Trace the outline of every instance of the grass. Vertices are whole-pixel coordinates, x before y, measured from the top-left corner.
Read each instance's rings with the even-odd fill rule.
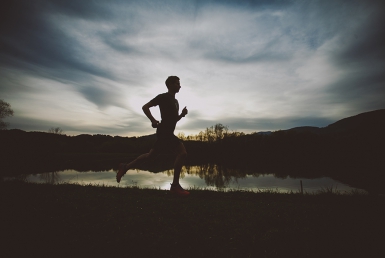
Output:
[[[2,257],[21,256],[78,256],[165,257],[338,257],[368,257],[372,255],[380,257],[385,254],[383,233],[385,229],[385,199],[378,197],[356,193],[345,195],[335,193],[335,189],[326,189],[319,194],[279,193],[275,191],[213,191],[202,189],[191,189],[191,196],[184,198],[171,195],[168,191],[155,189],[142,189],[136,186],[124,188],[89,185],[84,186],[65,184],[54,185],[23,183],[25,182],[1,182],[2,210]]]

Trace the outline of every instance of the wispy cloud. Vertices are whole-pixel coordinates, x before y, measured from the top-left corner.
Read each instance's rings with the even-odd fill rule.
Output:
[[[188,106],[190,113],[179,127],[182,131],[197,132],[217,122],[229,125],[231,129],[249,131],[285,129],[303,125],[325,126],[329,122],[357,113],[385,107],[385,77],[382,72],[385,64],[384,8],[380,1],[240,1],[66,1],[53,0],[35,1],[10,1],[0,12],[0,93],[3,99],[10,102],[16,112],[10,126],[28,130],[45,130],[49,127],[59,125],[69,133],[99,133],[129,135],[153,133],[140,107],[156,95],[165,91],[164,80],[170,75],[177,75],[181,78],[182,90],[177,96],[181,105]]]

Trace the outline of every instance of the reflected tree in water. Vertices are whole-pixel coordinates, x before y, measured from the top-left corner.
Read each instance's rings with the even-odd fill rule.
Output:
[[[228,187],[232,183],[237,183],[239,178],[244,178],[248,175],[247,170],[241,169],[232,169],[220,164],[209,163],[197,166],[185,166],[183,170],[187,173],[192,175],[196,175],[200,178],[205,180],[205,183],[209,186],[214,186],[218,188],[224,188]],[[257,177],[260,175],[258,173]]]
[[[229,174],[229,170],[224,167],[220,165],[212,164],[201,165],[198,175],[200,178],[204,179],[206,184],[209,186],[215,186],[218,188],[224,188],[228,187],[232,180],[232,176],[233,175]]]
[[[258,169],[254,167],[255,168],[249,169],[243,169],[238,167],[234,168],[230,168],[226,165],[213,163],[206,163],[208,164],[194,165],[187,165],[182,168],[180,177],[183,178],[187,175],[185,174],[196,176],[204,180],[207,186],[213,186],[217,188],[225,188],[229,187],[231,183],[238,183],[238,179],[245,178],[250,175],[257,178],[261,175],[269,173],[257,173]],[[169,169],[162,171],[168,176],[173,176],[173,169]],[[137,170],[138,174],[141,170]]]
[[[59,176],[58,172],[49,172],[47,173],[43,173],[39,175],[39,178],[45,182],[45,183],[50,184],[55,184],[60,182],[60,174]]]
[[[26,182],[27,181],[27,177],[30,175],[26,174],[19,174],[21,175],[17,175],[15,178],[18,180]]]
[[[60,176],[58,172],[49,172],[45,173],[42,173],[38,175],[39,180],[40,180],[45,183],[50,184],[55,184],[60,182],[61,180]],[[30,180],[27,180],[30,175],[31,174],[21,174],[14,177],[18,180],[26,182]]]

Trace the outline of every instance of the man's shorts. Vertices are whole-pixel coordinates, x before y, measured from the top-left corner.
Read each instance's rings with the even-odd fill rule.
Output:
[[[161,125],[163,124],[159,124],[156,133],[157,139],[154,145],[153,144],[153,149],[167,149],[173,151],[175,150],[177,146],[181,143],[180,139],[174,135],[174,129],[172,126],[171,128],[164,126]]]

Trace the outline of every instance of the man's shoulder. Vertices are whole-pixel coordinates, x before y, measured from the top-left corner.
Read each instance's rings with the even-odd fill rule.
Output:
[[[168,95],[167,92],[166,93],[162,93],[156,96],[159,97],[168,97],[169,93]]]
[[[158,105],[162,103],[167,102],[169,98],[168,99],[168,94],[166,93],[161,93],[163,94],[158,94],[156,97],[151,100],[154,104]]]
[[[155,98],[161,99],[174,100],[174,99],[176,100],[175,98],[166,92],[167,93],[163,93],[156,96]]]

